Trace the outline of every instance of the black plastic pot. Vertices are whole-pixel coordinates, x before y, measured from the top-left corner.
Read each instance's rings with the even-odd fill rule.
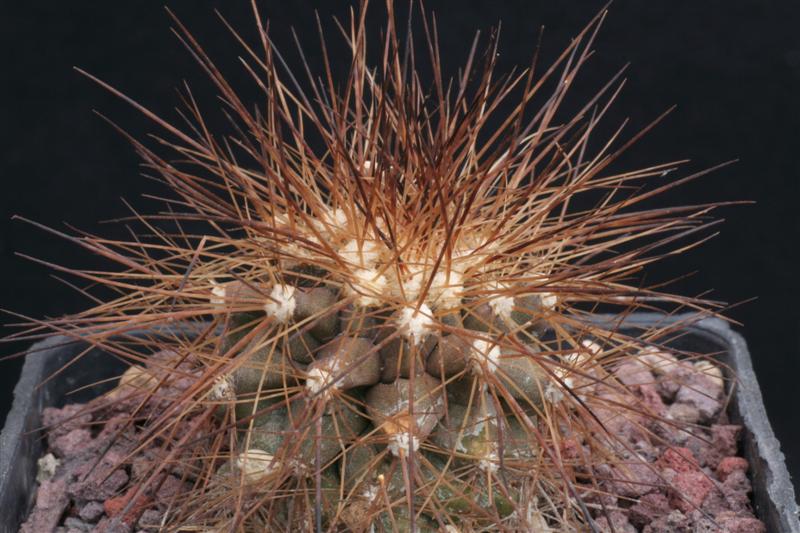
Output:
[[[16,533],[31,507],[35,493],[36,463],[42,452],[42,438],[37,430],[41,425],[41,413],[44,407],[86,401],[101,393],[112,384],[84,389],[77,393],[71,393],[85,386],[120,374],[124,368],[122,363],[98,350],[92,350],[79,358],[56,378],[43,383],[46,378],[72,360],[86,348],[82,343],[70,342],[64,337],[52,337],[34,345],[29,351],[20,379],[14,391],[14,402],[0,437],[0,533]],[[719,358],[737,373],[738,379],[735,400],[730,407],[730,418],[745,427],[743,439],[744,455],[750,463],[756,515],[765,522],[769,533],[800,533],[800,525],[794,492],[779,444],[768,421],[761,394],[745,341],[724,322],[717,319],[705,319],[687,329],[671,343],[677,348],[702,353],[720,353]],[[657,325],[665,326],[684,317],[667,317],[655,314],[635,314],[622,321],[621,327],[632,330]],[[599,321],[611,321],[613,317],[598,317]]]

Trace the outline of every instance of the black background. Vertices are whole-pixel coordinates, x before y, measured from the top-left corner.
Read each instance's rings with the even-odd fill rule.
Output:
[[[800,337],[797,250],[800,233],[800,157],[800,4],[792,1],[740,0],[681,2],[616,0],[595,45],[596,54],[575,85],[568,109],[588,98],[619,68],[630,61],[627,85],[607,122],[610,126],[630,117],[629,134],[675,103],[678,109],[624,159],[629,166],[688,158],[687,172],[737,158],[741,161],[662,199],[664,203],[679,204],[729,200],[754,200],[756,204],[725,209],[722,233],[700,249],[653,267],[649,279],[661,280],[697,270],[696,275],[673,286],[673,291],[693,295],[712,288],[714,297],[733,303],[759,297],[728,312],[748,339],[770,416],[796,480],[800,474],[800,425],[797,420]],[[130,108],[73,71],[75,64],[109,82],[152,109],[174,120],[175,88],[187,79],[213,124],[220,122],[214,95],[195,64],[170,31],[170,22],[161,1],[103,2],[73,0],[68,2],[5,2],[0,20],[3,56],[0,92],[0,307],[39,318],[77,311],[88,304],[79,296],[50,277],[50,270],[15,256],[16,251],[78,268],[102,265],[97,259],[82,254],[72,245],[9,217],[19,214],[60,229],[63,222],[108,235],[119,235],[120,228],[96,222],[127,214],[121,196],[146,211],[150,205],[139,195],[161,189],[139,176],[138,161],[128,143],[91,112],[96,108],[141,138],[155,128]],[[543,59],[548,63],[603,5],[595,1],[519,1],[427,2],[440,18],[442,56],[451,72],[465,59],[474,32],[503,20],[499,70],[527,63],[537,41],[539,26],[545,25]],[[235,60],[241,51],[214,14],[216,7],[255,45],[250,2],[181,0],[167,3],[193,31],[248,101],[255,102],[257,92]],[[347,16],[346,2],[261,2],[262,13],[270,18],[273,38],[296,66],[289,27],[296,26],[313,68],[319,65],[313,10],[318,7],[331,40],[337,37],[330,15]],[[8,361],[0,366],[0,420],[5,416],[20,364]],[[378,30],[382,8],[379,1],[371,21]],[[24,346],[6,345],[1,348],[5,354]]]

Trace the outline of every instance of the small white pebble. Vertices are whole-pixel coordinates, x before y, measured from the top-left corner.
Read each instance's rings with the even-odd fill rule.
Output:
[[[243,473],[247,481],[252,482],[257,482],[267,478],[275,471],[277,465],[274,464],[274,457],[270,454],[262,450],[254,448],[250,448],[240,454],[236,459],[236,465]]]
[[[213,401],[228,401],[236,399],[234,388],[230,378],[226,376],[221,376],[215,380],[209,392],[209,399]]]
[[[643,362],[650,368],[654,375],[659,376],[670,373],[678,368],[680,364],[675,356],[669,352],[663,351],[653,346],[649,346],[639,350],[639,359]]]
[[[36,481],[40,483],[53,478],[60,463],[60,461],[51,453],[49,453],[38,459],[37,464],[37,468]]]
[[[715,385],[724,390],[724,380],[722,371],[720,367],[707,360],[702,360],[694,363],[694,368],[712,381]]]

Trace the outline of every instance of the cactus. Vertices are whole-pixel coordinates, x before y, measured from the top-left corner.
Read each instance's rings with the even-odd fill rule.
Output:
[[[635,207],[686,179],[649,189],[641,183],[675,168],[669,163],[615,174],[607,169],[620,153],[605,146],[591,156],[587,147],[591,132],[618,93],[610,83],[574,117],[554,118],[564,94],[585,60],[603,14],[596,16],[541,78],[529,71],[495,80],[496,35],[492,35],[482,58],[473,51],[463,75],[450,86],[442,79],[433,21],[422,11],[425,50],[434,73],[432,92],[424,87],[398,33],[392,2],[387,2],[387,32],[377,46],[384,58],[376,70],[368,65],[365,2],[343,33],[354,56],[343,88],[312,75],[305,91],[286,73],[256,11],[263,50],[246,47],[244,60],[264,91],[266,107],[251,113],[181,23],[177,27],[227,103],[239,135],[222,140],[207,132],[197,105],[188,97],[190,115],[198,125],[184,132],[141,107],[169,136],[160,145],[179,154],[174,164],[137,141],[136,149],[175,194],[168,219],[202,224],[206,233],[179,232],[179,238],[143,217],[153,238],[126,243],[86,237],[78,243],[125,266],[125,272],[74,272],[124,295],[77,316],[50,321],[52,327],[137,362],[133,344],[147,351],[171,349],[175,357],[159,366],[162,380],[148,394],[179,378],[192,380],[183,396],[168,398],[162,413],[147,420],[143,439],[158,439],[174,462],[193,465],[194,493],[166,517],[168,530],[451,531],[592,530],[593,518],[586,501],[608,490],[592,467],[628,461],[630,445],[608,430],[600,411],[646,421],[641,430],[656,440],[663,424],[631,387],[614,378],[614,368],[653,350],[668,353],[669,328],[643,330],[634,336],[593,319],[594,310],[615,310],[622,314],[657,305],[704,310],[716,303],[670,295],[639,284],[635,275],[677,241],[706,229],[711,206],[639,209]],[[168,329],[138,341],[125,336],[129,330],[180,324],[193,324],[193,335]],[[555,90],[536,113],[528,111],[548,80]],[[156,484],[163,463],[141,482]],[[565,454],[566,442],[579,442],[579,454]],[[511,110],[496,118],[513,94],[518,99]],[[178,430],[193,423],[191,435]]]

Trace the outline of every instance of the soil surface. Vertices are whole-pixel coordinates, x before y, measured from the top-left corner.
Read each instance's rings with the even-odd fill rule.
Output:
[[[706,362],[679,361],[664,353],[654,353],[626,363],[615,370],[616,377],[640,396],[653,416],[638,420],[632,415],[621,416],[619,411],[596,413],[600,420],[635,456],[628,465],[598,465],[593,471],[602,491],[584,496],[588,507],[594,510],[597,529],[602,532],[629,533],[693,533],[697,532],[766,533],[765,525],[753,515],[748,461],[740,455],[741,426],[729,423],[726,411],[726,386],[719,368]],[[44,409],[43,421],[47,429],[47,450],[39,462],[39,485],[34,509],[20,531],[24,533],[77,533],[81,532],[122,533],[158,531],[164,516],[174,502],[192,488],[186,474],[177,469],[161,474],[157,491],[143,494],[139,483],[158,459],[158,445],[134,452],[138,428],[127,422],[139,401],[118,401],[110,408],[106,399],[86,404]],[[145,405],[137,417],[146,417],[164,407],[154,399]],[[567,440],[562,451],[565,457],[580,453],[580,444]],[[128,375],[129,385],[141,385],[136,376]],[[178,392],[189,383],[175,383],[172,392]],[[115,390],[125,393],[124,384]]]

